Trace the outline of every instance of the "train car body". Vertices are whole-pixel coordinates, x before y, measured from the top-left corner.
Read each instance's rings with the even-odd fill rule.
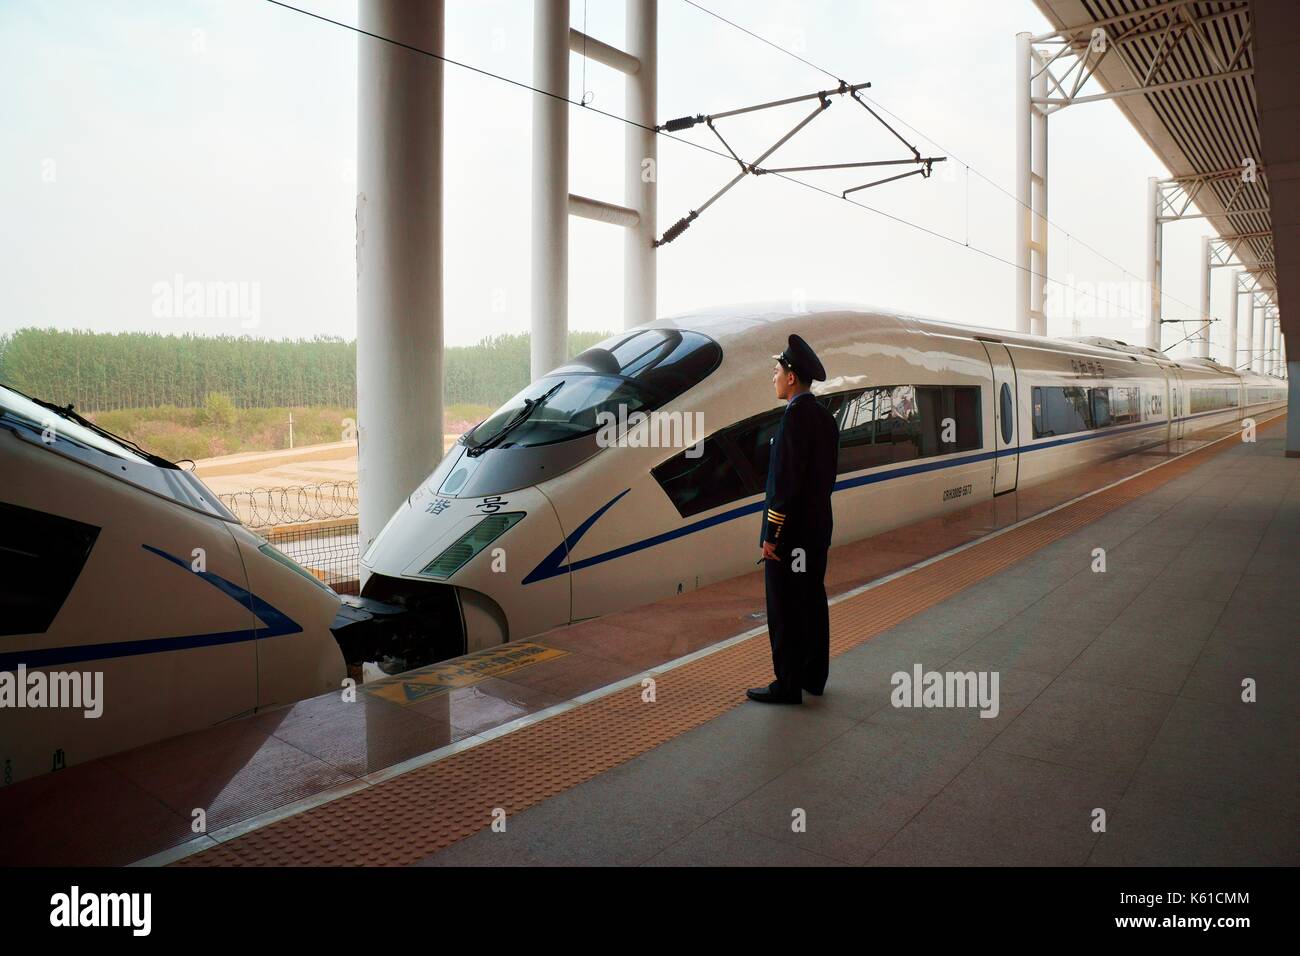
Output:
[[[783,409],[771,396],[771,358],[795,331],[813,343],[829,375],[813,389],[840,427],[839,475],[834,493],[834,544],[842,544],[987,500],[1093,462],[1277,409],[1287,399],[1284,382],[1199,360],[1181,361],[1107,340],[1052,340],[855,307],[829,306],[796,313],[768,307],[735,307],[662,320],[616,335],[531,384],[463,438],[399,508],[362,556],[362,596],[343,599],[241,524],[193,475],[95,429],[89,422],[0,386],[0,768],[7,783],[333,690],[369,661],[393,673],[687,591],[754,570],[770,444]]]
[[[782,411],[771,395],[771,358],[796,331],[813,344],[829,374],[813,391],[836,416],[841,432],[839,476],[834,493],[834,544],[843,544],[1032,485],[1081,466],[1279,407],[1286,399],[1280,380],[1238,373],[1204,360],[1173,362],[1159,353],[1101,339],[1057,340],[848,306],[825,306],[798,313],[763,306],[722,309],[662,320],[617,335],[532,384],[464,437],[398,511],[362,557],[363,595],[403,604],[424,613],[424,632],[444,634],[446,645],[472,650],[677,594],[754,570],[769,444]],[[598,424],[601,412],[621,423],[614,433]],[[664,434],[682,439],[665,448]]]
[[[5,784],[338,688],[346,672],[342,655],[330,629],[339,607],[339,596],[239,523],[192,474],[121,444],[9,389],[0,387],[0,631],[0,762]]]

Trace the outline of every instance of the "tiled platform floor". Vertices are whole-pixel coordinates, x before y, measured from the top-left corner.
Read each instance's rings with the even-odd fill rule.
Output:
[[[746,704],[511,818],[505,833],[482,830],[423,861],[430,865],[499,864],[863,864],[1224,865],[1300,863],[1300,464],[1282,457],[1281,429],[1273,427],[1158,489],[835,659],[827,694],[798,708]],[[1001,710],[995,720],[957,709],[897,709],[890,705],[890,675],[918,663],[928,670],[998,670]],[[1242,702],[1242,680],[1256,681],[1257,703]],[[1106,573],[1090,570],[1097,547],[1106,549]],[[806,832],[793,832],[792,813],[806,813]],[[1105,832],[1093,831],[1096,810],[1105,811]]]
[[[402,708],[364,695],[361,706],[341,706],[334,694],[97,761],[0,790],[0,863],[127,863],[190,840],[190,810],[206,807],[209,832],[231,827],[298,801],[364,784],[363,777],[448,744],[478,737],[507,723],[752,628],[762,607],[761,575],[755,573],[667,601],[552,632],[535,639],[567,651],[566,655]],[[1203,444],[1187,440],[1177,448],[1129,456],[1043,486],[832,551],[829,579],[832,595],[865,583]],[[1034,576],[1012,601],[1000,601],[991,581],[970,589],[974,608],[940,606],[853,653],[882,654],[872,648],[907,642],[908,628],[920,627],[928,637],[915,647],[928,647],[948,619],[959,629],[937,643],[944,660],[923,658],[927,668],[952,658],[966,629],[981,627],[1011,609],[1029,614],[1034,608],[1016,606],[1044,584]],[[1023,683],[1049,676],[1071,645],[1068,635],[1043,643],[1039,635],[1069,631],[1103,610],[1070,607],[1071,614],[1043,620],[1031,641],[1010,631],[988,646],[1019,655],[1003,686],[1004,698],[1013,699]],[[842,720],[845,706],[866,721],[865,701],[836,693],[806,711]],[[1197,566],[1189,579],[1171,578],[1163,587],[1193,587],[1201,601],[1216,592],[1195,585],[1214,570]],[[758,765],[784,768],[783,759],[799,754],[783,742],[777,753],[765,755]],[[836,661],[836,676],[853,674],[855,656]],[[1005,720],[978,722],[981,734],[1003,727]],[[1157,692],[1169,694],[1168,674],[1156,673]],[[1263,521],[1258,508],[1242,512],[1242,521]],[[1105,532],[1114,538],[1135,523],[1131,520]],[[1120,599],[1123,589],[1089,599]],[[1207,525],[1234,517],[1226,513],[1207,519]],[[754,777],[736,770],[732,783]],[[686,744],[675,740],[654,754]],[[713,723],[749,718],[734,714]]]

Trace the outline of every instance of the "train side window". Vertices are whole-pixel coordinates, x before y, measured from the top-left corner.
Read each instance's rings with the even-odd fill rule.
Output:
[[[1110,407],[1112,421],[1115,425],[1136,423],[1141,421],[1141,393],[1139,388],[1122,387],[1113,389]]]
[[[919,416],[920,456],[925,457],[975,449],[981,446],[979,386],[922,386],[915,389]],[[950,441],[945,441],[945,423],[950,419],[955,427]]]
[[[79,577],[99,533],[99,528],[59,516],[0,502],[0,635],[45,633],[50,626]]]
[[[891,390],[873,388],[845,395],[839,420],[840,444],[838,472],[842,474],[893,463],[894,459],[892,432],[887,425],[893,412],[889,397]]]
[[[1033,390],[1033,415],[1035,439],[1069,434],[1088,430],[1093,428],[1088,390],[1082,387],[1036,386]]]
[[[651,472],[682,516],[686,517],[706,511],[743,497],[750,491],[745,480],[733,463],[727,441],[714,436],[704,440],[701,456],[695,458],[687,457],[688,449],[655,467]]]
[[[1014,422],[1013,418],[1014,407],[1010,389],[1008,383],[1002,383],[1000,390],[1000,410],[1001,420],[1000,424],[1002,441],[1004,445],[1008,445],[1012,442]]]
[[[1239,403],[1236,387],[1220,387],[1198,387],[1190,389],[1190,412],[1194,414],[1200,412],[1236,407]]]
[[[1089,389],[1093,427],[1097,428],[1110,427],[1113,423],[1110,407],[1110,400],[1111,390],[1107,387],[1096,387]]]
[[[973,450],[982,447],[982,425],[981,390],[979,386],[945,386],[945,395],[956,423],[956,446],[946,448],[944,452]]]
[[[918,394],[920,390],[910,385],[880,389],[878,400],[883,403],[882,418],[878,427],[893,448],[893,462],[899,462],[911,460],[923,455],[922,417]]]
[[[750,468],[752,481],[758,491],[764,491],[771,453],[771,445],[785,409],[776,409],[759,415],[730,427],[724,430],[734,444],[742,460]]]
[[[761,414],[729,427],[722,432],[734,446],[743,471],[748,470],[743,476],[756,492],[764,491],[770,460],[773,440],[785,409],[779,408]],[[840,393],[816,398],[834,418],[839,418],[845,394]]]

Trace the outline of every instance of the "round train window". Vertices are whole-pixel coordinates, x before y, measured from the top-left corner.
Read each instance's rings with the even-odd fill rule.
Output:
[[[1013,430],[1013,403],[1009,384],[1003,383],[1000,391],[1001,421],[1001,435],[1003,443],[1008,445],[1012,442]]]

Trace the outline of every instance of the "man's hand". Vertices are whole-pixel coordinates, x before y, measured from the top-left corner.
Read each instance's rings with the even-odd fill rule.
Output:
[[[778,561],[781,559],[777,556],[776,547],[774,543],[765,541],[762,546],[762,559]]]

